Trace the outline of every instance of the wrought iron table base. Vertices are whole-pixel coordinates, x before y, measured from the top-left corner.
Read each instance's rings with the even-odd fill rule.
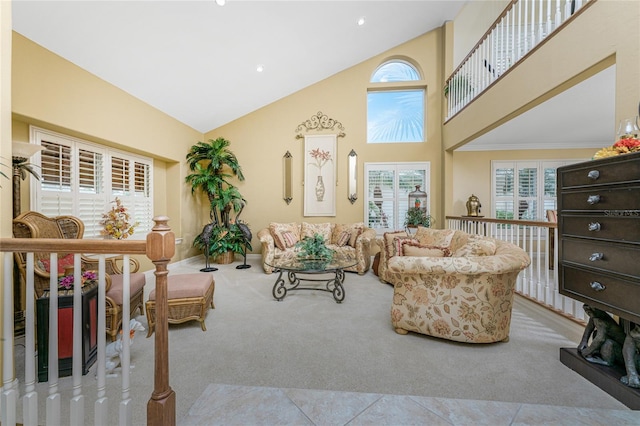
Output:
[[[288,282],[283,277],[284,269],[278,269],[279,275],[273,288],[272,294],[276,300],[281,301],[284,299],[288,291],[299,290],[312,290],[330,292],[337,303],[341,303],[344,299],[345,295],[343,285],[345,274],[344,270],[340,269],[325,271],[287,271]],[[330,274],[335,272],[335,276],[327,279],[301,278],[297,275],[302,274],[312,275],[325,274]],[[319,286],[311,287],[303,287],[299,285],[302,281],[309,282],[321,282],[326,284],[324,288]]]

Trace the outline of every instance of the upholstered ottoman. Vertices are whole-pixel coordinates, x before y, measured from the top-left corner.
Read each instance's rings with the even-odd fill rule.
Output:
[[[209,307],[214,308],[213,298],[215,283],[212,275],[207,273],[195,273],[193,274],[182,274],[168,275],[167,280],[168,316],[168,322],[172,324],[183,323],[192,320],[200,321],[202,330],[206,332],[205,317]],[[148,338],[154,333],[156,319],[155,310],[155,300],[156,292],[154,288],[151,292],[145,306],[148,323]]]

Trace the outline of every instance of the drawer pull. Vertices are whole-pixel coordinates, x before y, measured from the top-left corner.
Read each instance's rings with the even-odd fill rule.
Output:
[[[598,292],[602,291],[606,289],[606,287],[602,284],[599,282],[595,281],[590,283],[590,287],[594,290]]]
[[[603,259],[603,253],[599,252],[593,252],[589,258],[590,261],[598,261]]]
[[[600,231],[601,227],[601,225],[597,222],[593,222],[588,225],[588,230],[591,231]]]
[[[588,197],[587,202],[588,204],[593,205],[598,203],[599,201],[600,203],[600,196],[598,195],[592,195]]]
[[[599,177],[599,171],[597,170],[593,170],[588,173],[588,178],[589,178],[593,180],[597,180]]]

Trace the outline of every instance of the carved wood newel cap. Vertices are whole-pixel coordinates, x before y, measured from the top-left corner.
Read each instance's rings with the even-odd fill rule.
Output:
[[[175,254],[175,235],[171,230],[168,224],[169,218],[166,216],[158,216],[153,218],[154,222],[156,223],[152,230],[152,232],[147,235],[147,257],[152,261],[169,261]]]

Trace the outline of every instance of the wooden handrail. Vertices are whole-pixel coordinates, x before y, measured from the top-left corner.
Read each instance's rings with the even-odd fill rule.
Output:
[[[66,252],[96,254],[132,254],[143,255],[147,254],[147,242],[144,240],[92,240],[86,239],[68,240],[64,240],[44,238],[29,238],[25,239],[15,238],[0,238],[0,251],[5,252]]]
[[[542,221],[510,220],[506,219],[500,219],[479,217],[465,216],[446,216],[446,219],[459,220],[477,222],[508,224],[526,226],[533,226],[553,228],[557,228],[557,223],[554,222]]]

